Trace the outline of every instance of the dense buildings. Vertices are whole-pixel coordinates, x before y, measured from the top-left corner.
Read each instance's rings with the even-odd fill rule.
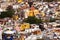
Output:
[[[37,0],[39,1],[35,0],[26,0],[28,1],[24,0],[0,0],[0,40],[60,40],[60,3],[56,1],[57,2],[52,1],[54,2],[42,2],[45,0]]]

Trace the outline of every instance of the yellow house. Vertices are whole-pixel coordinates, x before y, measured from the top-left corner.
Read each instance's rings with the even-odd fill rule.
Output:
[[[39,11],[38,10],[34,10],[34,15],[39,14]]]
[[[34,11],[30,10],[28,16],[34,16]]]
[[[36,10],[31,10],[29,11],[29,15],[27,16],[34,16],[40,13],[39,12],[39,11],[35,9]]]
[[[29,29],[30,28],[30,24],[28,23],[24,23],[25,29]]]
[[[21,23],[20,30],[29,29],[30,28],[30,24],[28,23],[23,23],[22,25]]]
[[[16,20],[18,19],[18,15],[13,15],[13,19]]]
[[[24,1],[23,0],[17,0],[19,4],[20,3]]]
[[[20,30],[24,30],[25,28],[23,24],[21,24],[20,29]]]

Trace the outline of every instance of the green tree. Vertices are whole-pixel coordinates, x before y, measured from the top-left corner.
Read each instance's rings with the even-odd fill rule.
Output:
[[[14,14],[15,12],[12,6],[10,4],[6,9],[6,11],[5,12],[1,12],[0,18],[10,17],[11,18]]]
[[[34,16],[30,16],[22,21],[32,24],[38,24],[42,22],[42,20],[40,19],[38,19]]]
[[[1,12],[0,18],[4,18],[7,17],[7,12],[3,12],[5,11]]]

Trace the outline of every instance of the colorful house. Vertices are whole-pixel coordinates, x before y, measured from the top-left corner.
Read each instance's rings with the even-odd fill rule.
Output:
[[[30,24],[28,23],[23,23],[22,25],[21,23],[20,30],[30,29],[28,28],[30,28]]]
[[[17,0],[19,4],[20,3],[24,1],[23,0]]]

